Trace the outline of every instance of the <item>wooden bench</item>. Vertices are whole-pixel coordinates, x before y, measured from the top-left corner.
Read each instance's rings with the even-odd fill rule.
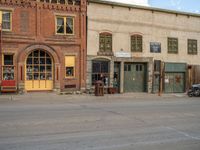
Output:
[[[2,93],[7,92],[17,92],[17,90],[16,81],[14,80],[3,80],[1,83],[1,91]]]

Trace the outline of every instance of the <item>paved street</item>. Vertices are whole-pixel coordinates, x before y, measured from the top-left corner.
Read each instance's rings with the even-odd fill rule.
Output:
[[[74,95],[57,95],[54,93],[33,93],[24,95],[12,96],[0,95],[0,150],[200,150],[200,98],[189,98],[183,95],[166,95],[162,97],[158,97],[157,95],[139,94],[112,95],[107,95],[104,97],[96,97],[88,95],[72,96]]]

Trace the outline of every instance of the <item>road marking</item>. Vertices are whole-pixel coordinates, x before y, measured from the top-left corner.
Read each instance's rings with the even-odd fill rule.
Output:
[[[165,127],[168,129],[175,131],[180,134],[185,135],[183,136],[188,137],[192,139],[199,140],[200,140],[200,138],[198,137],[192,136],[188,134],[187,133],[176,129],[172,127]]]

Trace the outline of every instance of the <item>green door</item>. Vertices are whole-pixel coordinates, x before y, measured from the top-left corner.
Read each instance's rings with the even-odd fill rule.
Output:
[[[168,93],[182,93],[186,90],[184,88],[186,87],[184,86],[185,80],[185,74],[183,73],[165,73],[165,92]]]
[[[145,64],[141,64],[125,63],[124,68],[124,92],[145,92],[146,73],[146,66]]]

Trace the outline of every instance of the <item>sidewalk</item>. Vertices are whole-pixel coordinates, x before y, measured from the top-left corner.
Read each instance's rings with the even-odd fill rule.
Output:
[[[166,98],[164,99],[171,98],[187,97],[187,95],[186,93],[182,93],[174,94],[176,93],[170,94],[163,94],[160,96],[158,96],[158,94],[140,93],[133,93],[115,94],[106,94],[102,97],[97,97],[92,94],[84,94],[76,95],[72,94],[68,95],[60,95],[54,92],[36,92],[32,93],[26,93],[21,95],[19,94],[6,94],[0,95],[0,101],[15,100],[54,100],[76,100],[83,101],[94,100],[105,99],[109,100],[110,99],[112,100],[113,98],[117,100],[130,99],[157,99]]]

